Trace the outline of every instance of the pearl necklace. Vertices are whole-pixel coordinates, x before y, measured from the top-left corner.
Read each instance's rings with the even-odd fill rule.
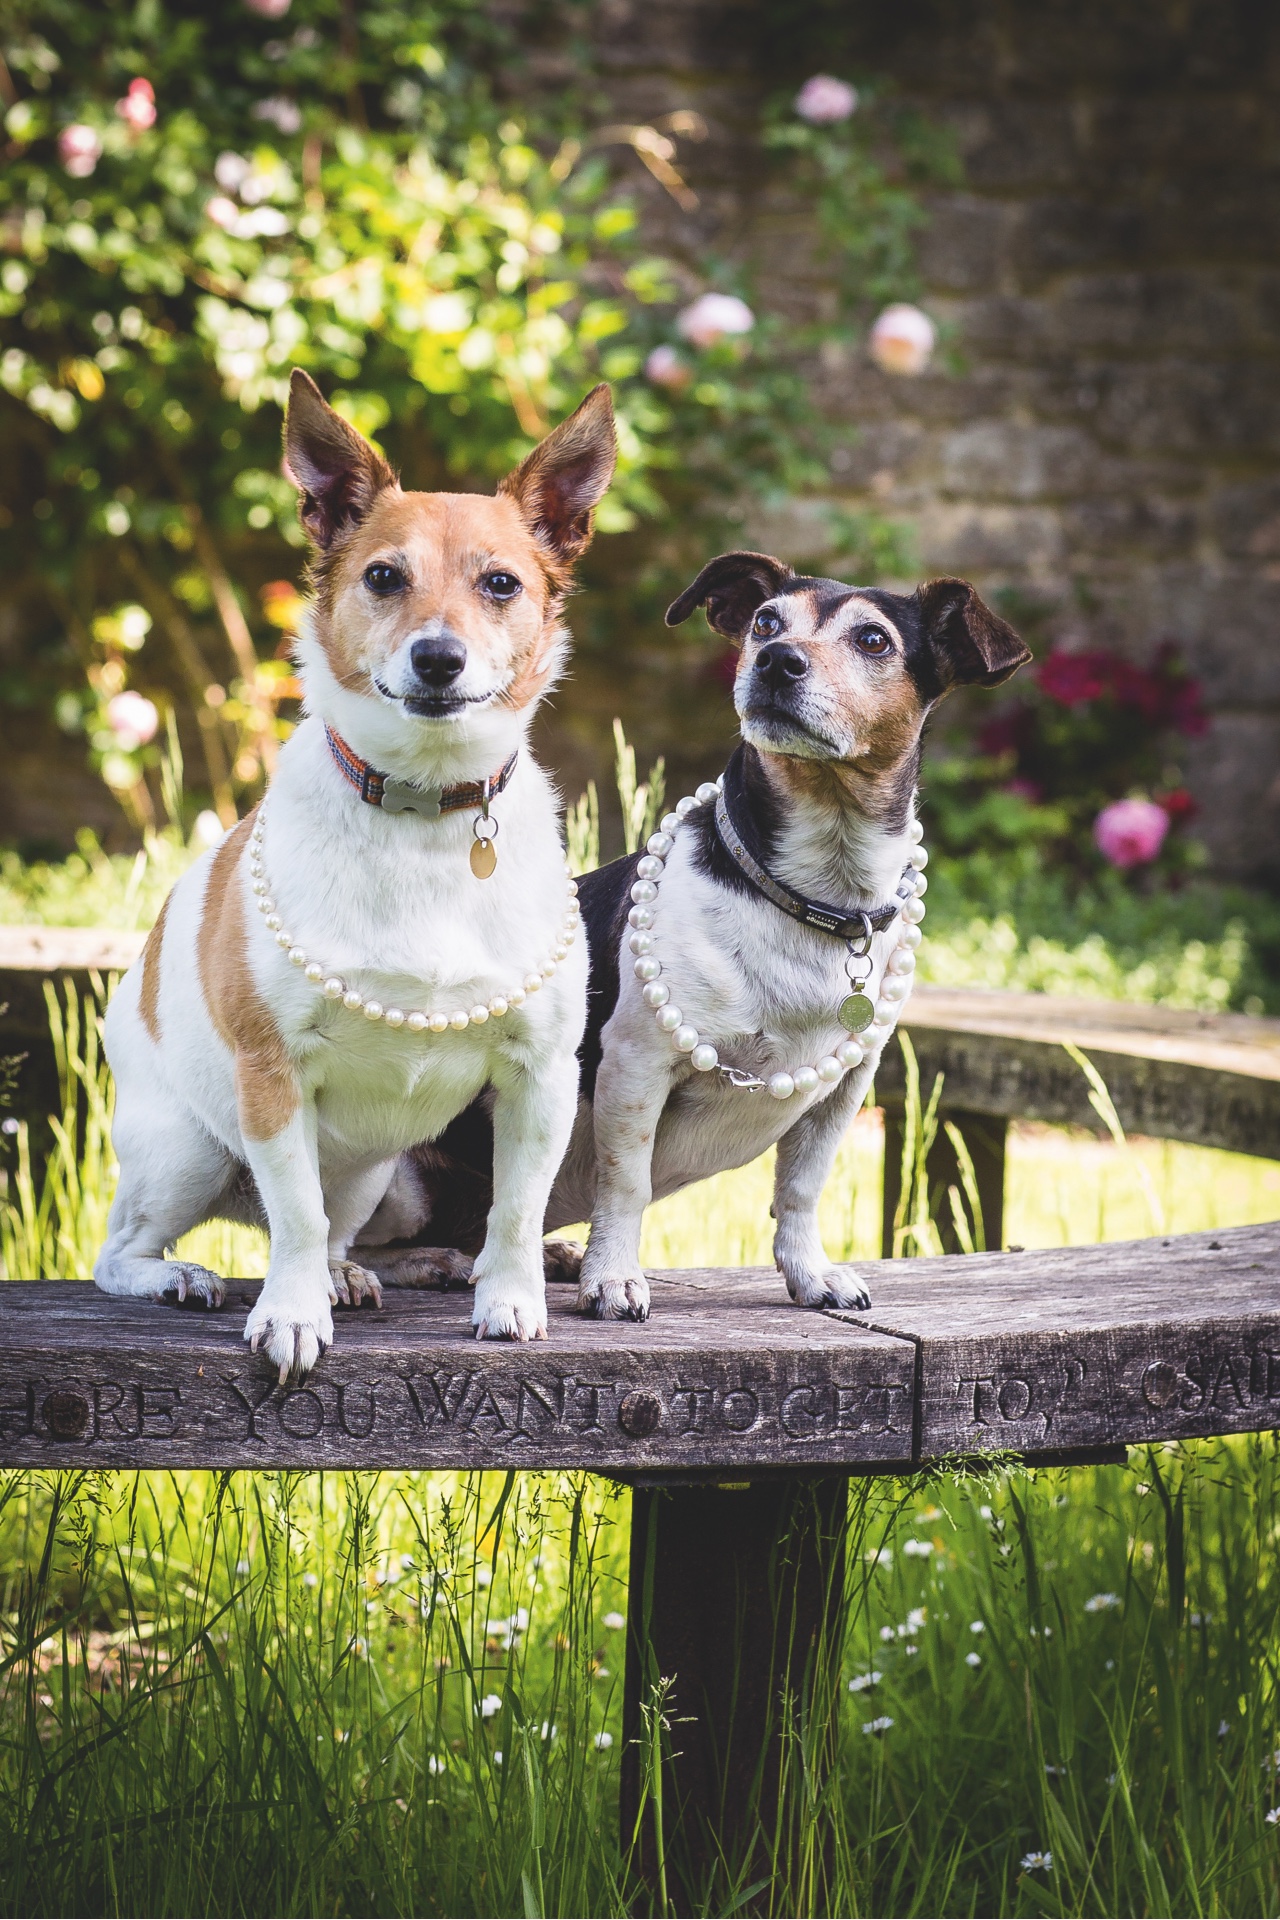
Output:
[[[866,1048],[851,1036],[816,1064],[776,1072],[766,1080],[720,1061],[716,1047],[706,1041],[672,1001],[654,945],[653,929],[658,889],[679,827],[692,812],[715,802],[723,783],[705,782],[664,817],[637,866],[631,897],[629,948],[635,957],[634,972],[659,1028],[669,1034],[674,1049],[689,1056],[691,1067],[700,1072],[720,1071],[736,1088],[755,1091],[766,1088],[775,1099],[784,1100],[834,1082],[863,1062]],[[913,820],[908,831],[914,845],[908,863],[916,870],[915,895],[902,906],[900,937],[887,963],[872,1021],[861,1035],[868,1048],[884,1040],[891,1031],[910,992],[925,911],[922,896],[928,884],[923,870],[928,859],[920,823]]]
[[[568,910],[550,958],[524,976],[522,983],[474,1007],[447,1012],[385,1008],[376,998],[367,998],[308,955],[285,928],[265,875],[263,852],[266,804],[261,804],[249,845],[249,870],[256,907],[288,959],[327,998],[373,1022],[411,1033],[457,1031],[480,1025],[520,1007],[552,977],[573,944],[580,922],[576,880],[568,874]]]

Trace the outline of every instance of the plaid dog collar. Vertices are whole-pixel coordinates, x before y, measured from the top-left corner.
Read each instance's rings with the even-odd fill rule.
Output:
[[[504,790],[512,775],[518,756],[517,749],[497,773],[484,779],[441,788],[422,787],[376,770],[358,756],[327,723],[326,736],[333,759],[344,777],[366,803],[393,813],[410,811],[430,820],[451,812],[479,808],[486,812],[490,799]]]

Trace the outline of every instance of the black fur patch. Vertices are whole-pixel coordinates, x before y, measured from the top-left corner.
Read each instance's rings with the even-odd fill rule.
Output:
[[[740,744],[731,756],[724,773],[725,795],[733,820],[748,849],[762,865],[769,867],[774,857],[777,837],[782,823],[777,798],[763,770],[759,753],[750,744]],[[689,818],[695,837],[694,862],[700,873],[735,892],[750,894],[756,890],[725,850],[715,826],[715,808],[710,803]]]

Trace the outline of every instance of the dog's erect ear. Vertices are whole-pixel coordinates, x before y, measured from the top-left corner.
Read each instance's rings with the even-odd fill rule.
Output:
[[[669,607],[665,617],[667,626],[679,625],[700,605],[705,605],[708,623],[718,632],[736,643],[742,642],[755,611],[795,576],[785,563],[767,554],[737,550],[717,557],[705,566],[694,581]]]
[[[513,499],[531,530],[552,549],[557,559],[569,566],[583,553],[591,540],[594,509],[611,484],[618,454],[610,389],[603,383],[595,387],[575,411],[528,455],[518,468],[500,482],[498,492]]]
[[[396,484],[393,470],[363,437],[326,403],[314,381],[303,370],[293,369],[284,435],[287,464],[301,492],[299,515],[303,527],[319,549],[328,550],[343,531],[365,518],[380,490]]]
[[[944,686],[973,685],[991,688],[998,686],[1032,658],[1031,651],[1009,625],[989,609],[969,582],[956,578],[942,578],[923,584],[916,592],[924,634],[932,646]]]

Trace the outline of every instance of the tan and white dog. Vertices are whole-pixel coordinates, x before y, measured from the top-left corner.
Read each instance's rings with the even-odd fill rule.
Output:
[[[489,496],[403,491],[387,463],[294,372],[286,430],[287,461],[301,489],[300,518],[313,544],[313,599],[297,648],[307,714],[282,751],[266,801],[182,878],[107,1012],[106,1048],[117,1086],[114,1137],[121,1178],[95,1280],[108,1293],[221,1304],[224,1283],[202,1267],[164,1257],[181,1235],[211,1217],[259,1221],[270,1229],[270,1270],[244,1332],[286,1375],[311,1368],[333,1338],[332,1306],[381,1299],[376,1278],[347,1258],[355,1237],[380,1202],[402,1150],[439,1134],[486,1086],[494,1089],[494,1199],[476,1271],[473,1322],[481,1337],[545,1337],[542,1230],[550,1189],[573,1129],[588,966],[550,785],[526,749],[530,717],[566,662],[563,597],[616,461],[610,393],[602,385]]]

